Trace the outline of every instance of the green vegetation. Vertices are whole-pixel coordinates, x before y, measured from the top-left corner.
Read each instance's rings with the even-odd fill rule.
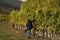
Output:
[[[9,15],[9,14],[0,14],[0,23],[9,22],[9,18],[10,20]]]
[[[5,25],[9,19],[11,24],[14,24],[20,26],[20,25],[23,25],[26,26],[27,19],[30,19],[31,20],[35,19],[35,21],[33,22],[33,27],[36,29],[33,31],[38,30],[38,33],[39,31],[42,31],[42,33],[44,37],[46,36],[48,39],[50,34],[50,39],[54,38],[55,39],[54,37],[56,36],[56,40],[58,40],[60,35],[60,3],[59,3],[60,1],[59,0],[27,0],[28,1],[22,2],[21,7],[19,11],[18,10],[13,10],[13,11],[11,11],[10,15],[3,15],[3,14],[0,14],[0,22],[2,22],[2,21],[5,22]],[[5,29],[6,27],[1,25],[3,25],[3,23],[2,24],[0,23],[0,38],[1,40],[25,40],[25,38],[23,38],[23,36],[22,36],[24,34],[20,35],[20,34],[17,34],[15,33],[15,34],[13,34],[14,32],[11,29],[9,30],[9,28]],[[8,9],[2,9],[2,10],[4,10],[5,13],[5,10],[8,10]],[[6,20],[6,22],[4,20]],[[35,32],[33,33],[34,34]],[[7,32],[9,32],[7,33]],[[46,35],[45,34],[46,33]],[[0,6],[1,7],[1,6]],[[0,8],[1,9],[1,8]],[[2,29],[1,29],[2,28]],[[3,35],[3,36],[2,36]],[[27,40],[27,39],[26,40]]]
[[[13,29],[11,25],[9,23],[5,23],[5,22],[1,24],[0,25],[0,40],[28,40],[26,34],[21,32],[22,31],[17,31]],[[32,40],[33,40],[33,39],[32,38]]]
[[[27,21],[27,19],[29,19],[32,20],[35,19],[36,21],[34,22],[33,24],[35,27],[37,26],[40,27],[40,26],[43,27],[44,26],[44,29],[46,27],[47,24],[49,26],[49,25],[53,25],[55,28],[56,24],[53,23],[56,23],[56,21],[58,21],[59,19],[60,8],[57,1],[59,1],[59,0],[46,0],[45,2],[44,0],[34,0],[33,2],[32,0],[28,0],[26,2],[24,2],[21,5],[20,11],[18,11],[16,10],[16,11],[13,11],[11,12],[11,22],[13,22],[18,24],[19,23],[23,25],[26,24]],[[52,2],[54,2],[52,3]],[[36,23],[34,24],[34,23]],[[57,5],[58,5],[58,6]],[[58,17],[57,16],[58,16]],[[58,18],[58,19],[57,19]],[[59,22],[60,22],[60,21]],[[54,24],[54,25],[53,24]],[[59,25],[59,24],[58,25]],[[36,26],[35,25],[36,25]],[[55,25],[55,26],[54,25]]]
[[[11,16],[12,17],[10,21],[11,21],[11,23],[18,24],[19,25],[21,24],[21,25],[26,25],[27,19],[29,19],[32,20],[35,19],[35,21],[33,23],[34,28],[36,28],[37,30],[42,30],[43,33],[43,35],[45,32],[50,33],[52,36],[53,37],[53,33],[54,35],[56,34],[58,38],[58,35],[60,35],[60,27],[59,26],[60,26],[60,16],[59,15],[60,15],[60,5],[59,4],[60,1],[59,0],[28,0],[22,3],[21,5],[21,7],[19,11],[13,11],[13,12],[11,12]],[[59,39],[57,38],[57,40]],[[12,20],[12,21],[11,20]],[[47,36],[47,35],[46,35]]]

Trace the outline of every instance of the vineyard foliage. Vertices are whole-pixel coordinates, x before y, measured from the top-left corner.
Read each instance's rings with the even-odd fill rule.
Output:
[[[10,16],[8,15],[10,14],[0,14],[0,22],[7,21],[9,21]]]
[[[59,6],[60,2],[59,4],[60,1],[58,0],[28,0],[24,2],[22,2],[19,12],[18,10],[13,10],[11,13],[10,18],[11,20],[10,21],[11,23],[15,23],[19,25],[21,24],[22,25],[26,25],[27,19],[33,20],[34,19],[36,20],[33,22],[33,26],[38,29],[44,30],[45,29],[49,31],[49,32],[52,31],[56,32],[57,34],[57,32],[60,33],[60,4]]]

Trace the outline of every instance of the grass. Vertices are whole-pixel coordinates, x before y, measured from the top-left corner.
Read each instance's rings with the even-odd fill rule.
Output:
[[[12,27],[9,23],[5,21],[6,22],[2,22],[2,24],[0,21],[0,40],[28,40],[26,34],[27,33],[24,33],[21,31],[16,30],[12,28]],[[32,38],[31,40],[33,40]]]
[[[22,31],[20,31],[14,30],[10,24],[6,22],[2,23],[0,23],[0,40],[28,40],[26,34],[27,33],[22,33]],[[37,38],[32,38],[34,39],[31,38],[30,40],[37,40]],[[43,39],[38,39],[41,40]]]
[[[10,25],[6,22],[7,23],[3,22],[5,23],[0,23],[0,40],[28,40],[25,34],[25,37],[24,34],[23,34],[19,31],[14,30],[11,26],[12,25]]]

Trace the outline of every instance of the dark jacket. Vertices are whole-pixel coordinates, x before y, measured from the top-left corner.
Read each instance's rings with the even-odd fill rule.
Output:
[[[33,28],[32,21],[28,21],[26,25],[27,26],[27,30],[31,30]]]

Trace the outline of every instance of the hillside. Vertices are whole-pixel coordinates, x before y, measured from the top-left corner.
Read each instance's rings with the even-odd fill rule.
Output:
[[[9,14],[12,9],[11,7],[11,9],[3,6],[0,6],[0,13],[3,14]]]
[[[0,0],[0,5],[7,6],[5,7],[15,8],[19,9],[20,7],[20,5],[21,1],[17,0]]]
[[[17,0],[0,0],[0,13],[5,14],[9,14],[11,10],[14,10],[18,9],[19,11],[20,7],[21,1]]]
[[[0,24],[0,40],[29,40],[29,39],[27,39],[26,32],[24,32],[20,30],[20,31],[16,30],[12,28],[12,25],[6,22],[3,23],[1,24]],[[33,35],[32,38],[30,40],[47,40],[46,38],[43,39],[43,38],[40,38],[38,39],[38,38],[33,38]],[[49,39],[48,40],[49,40]]]

